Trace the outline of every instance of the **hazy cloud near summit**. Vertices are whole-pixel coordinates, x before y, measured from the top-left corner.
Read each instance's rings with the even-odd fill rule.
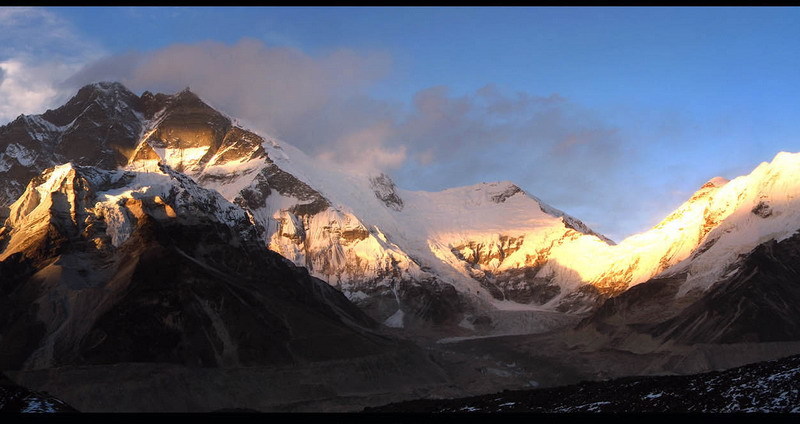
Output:
[[[87,83],[107,79],[118,79],[134,91],[175,92],[187,86],[220,109],[239,118],[257,123],[272,133],[279,132],[306,118],[309,113],[325,106],[336,95],[356,92],[370,83],[384,76],[390,67],[390,56],[381,53],[360,54],[344,49],[334,51],[319,57],[312,57],[297,49],[269,46],[257,40],[244,39],[232,45],[211,41],[194,44],[177,44],[149,53],[132,53],[106,58],[90,65],[66,81],[66,85],[75,88]]]
[[[149,53],[131,53],[102,59],[86,67],[67,80],[64,85],[72,90],[84,84],[100,80],[119,80],[135,92],[150,91],[171,93],[189,87],[216,108],[238,119],[252,128],[289,141],[307,152],[335,159],[325,152],[314,148],[327,143],[337,143],[341,150],[352,150],[353,163],[375,163],[380,167],[395,167],[404,159],[400,153],[384,151],[379,141],[382,132],[372,118],[360,125],[358,116],[352,116],[349,112],[360,113],[352,97],[361,96],[364,89],[387,74],[391,67],[391,56],[380,52],[362,54],[342,48],[315,58],[295,48],[269,46],[257,40],[244,39],[232,45],[209,41],[195,44],[177,44]],[[336,123],[325,118],[337,114]]]
[[[446,85],[424,88],[405,101],[390,102],[369,96],[369,88],[391,76],[392,58],[384,52],[359,52],[343,49],[312,56],[295,48],[269,46],[258,40],[244,39],[234,44],[211,42],[172,45],[152,52],[132,52],[95,61],[65,81],[61,88],[71,92],[83,84],[103,80],[119,80],[138,94],[145,90],[172,93],[188,86],[214,107],[240,120],[244,125],[290,143],[317,158],[365,172],[388,171],[402,188],[436,190],[486,181],[511,180],[549,204],[567,211],[592,225],[605,224],[596,229],[618,238],[616,222],[630,219],[637,213],[619,206],[633,204],[638,194],[648,189],[645,179],[635,177],[630,168],[639,152],[624,132],[603,122],[597,114],[555,93],[539,96],[522,92],[510,92],[490,84],[470,93],[453,93]]]
[[[615,157],[614,129],[606,128],[587,112],[556,94],[540,97],[524,93],[507,94],[491,84],[467,95],[453,95],[445,85],[420,90],[406,104],[393,104],[369,97],[367,89],[391,72],[391,58],[382,52],[362,53],[341,49],[316,57],[293,48],[268,46],[258,40],[244,39],[232,45],[215,42],[173,45],[150,53],[130,53],[100,60],[83,69],[64,83],[73,90],[84,84],[100,80],[120,80],[135,92],[150,91],[174,92],[189,87],[214,106],[249,125],[285,140],[313,155],[356,168],[374,167],[392,170],[411,164],[439,167],[469,163],[467,171],[487,171],[494,150],[500,155],[509,148],[522,148],[533,162],[549,156],[571,159],[590,157],[600,166],[613,162]],[[475,179],[453,176],[448,183],[465,184]],[[513,155],[517,164],[522,155]]]

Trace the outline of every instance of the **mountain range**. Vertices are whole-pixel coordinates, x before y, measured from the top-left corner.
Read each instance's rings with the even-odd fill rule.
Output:
[[[420,347],[398,337],[464,338],[539,333],[566,328],[572,341],[596,349],[607,347],[641,353],[674,345],[800,341],[798,269],[800,214],[800,155],[782,152],[747,175],[730,180],[715,176],[655,227],[616,243],[511,182],[492,182],[434,192],[403,190],[384,172],[360,173],[314,159],[285,141],[246,129],[187,89],[174,94],[133,93],[119,83],[103,82],[84,86],[65,105],[38,115],[20,116],[0,129],[0,307],[0,370],[40,370],[61,367],[146,362],[205,367],[287,366],[406,352],[420,373],[446,378]]]

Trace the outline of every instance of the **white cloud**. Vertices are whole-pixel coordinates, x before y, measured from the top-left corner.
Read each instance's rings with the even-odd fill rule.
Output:
[[[96,44],[82,37],[70,23],[46,9],[23,7],[2,7],[0,11],[0,67],[2,78],[0,82],[0,122],[6,122],[21,114],[41,113],[47,108],[60,104],[68,94],[61,87],[61,82],[90,62],[100,57],[103,53],[102,49]]]
[[[352,132],[320,146],[316,150],[316,156],[321,159],[330,161],[354,170],[365,172],[373,172],[399,168],[407,161],[407,147],[403,145],[391,146],[387,144],[388,140],[393,134],[392,121],[382,121],[365,128],[357,129]]]

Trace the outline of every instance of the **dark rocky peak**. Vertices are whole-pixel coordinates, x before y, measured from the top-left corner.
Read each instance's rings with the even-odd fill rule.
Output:
[[[201,99],[195,93],[191,91],[191,90],[188,86],[174,95],[177,97],[179,97],[187,99],[193,99],[198,101]]]
[[[233,127],[231,120],[201,100],[198,96],[187,89],[170,96],[145,92],[141,98],[145,111],[145,117],[152,120],[152,127],[153,131],[145,141],[153,147],[178,150],[193,149],[205,149],[203,154],[200,158],[188,156],[177,163],[171,164],[180,172],[203,165],[212,158],[223,144],[226,134],[230,132]]]
[[[92,119],[96,121],[103,118],[107,119],[114,116],[127,117],[134,111],[140,112],[142,108],[141,99],[119,82],[99,82],[84,86],[64,105],[54,110],[49,110],[42,114],[42,118],[58,126],[66,126],[81,116],[89,114]]]
[[[20,115],[16,120],[0,128],[0,217],[5,216],[5,208],[20,195],[31,178],[50,167],[72,161],[77,165],[89,165],[107,169],[113,169],[126,163],[136,145],[142,128],[141,109],[141,100],[121,84],[113,82],[101,82],[85,86],[64,105],[39,115]]]
[[[82,87],[75,96],[63,106],[53,111],[48,111],[41,115],[43,119],[63,128],[55,141],[54,163],[62,163],[66,161],[73,161],[78,164],[96,166],[107,169],[112,169],[127,162],[127,157],[135,146],[142,127],[141,114],[141,102],[139,98],[120,83],[110,82],[100,82]]]
[[[231,125],[231,121],[226,117],[201,100],[198,96],[187,89],[180,92],[171,97],[167,104],[167,111],[169,118],[187,120],[197,123],[205,123],[210,124],[216,127],[228,129]]]
[[[164,116],[164,120],[186,121],[199,124],[204,123],[220,128],[228,129],[232,124],[230,120],[222,114],[207,104],[187,87],[187,88],[173,95],[166,95],[162,93],[154,94],[146,90],[140,98],[146,118],[151,119],[161,111]]]

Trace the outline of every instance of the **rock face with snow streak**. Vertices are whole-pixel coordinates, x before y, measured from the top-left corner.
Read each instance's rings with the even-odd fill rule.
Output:
[[[376,324],[337,291],[264,247],[246,212],[214,192],[201,188],[191,179],[161,164],[159,172],[110,171],[67,164],[49,169],[31,181],[23,195],[10,207],[11,214],[0,231],[0,335],[0,369],[39,369],[59,366],[138,362],[158,362],[207,367],[290,364],[299,361],[314,361],[356,357],[391,350],[392,342],[370,331]]]

